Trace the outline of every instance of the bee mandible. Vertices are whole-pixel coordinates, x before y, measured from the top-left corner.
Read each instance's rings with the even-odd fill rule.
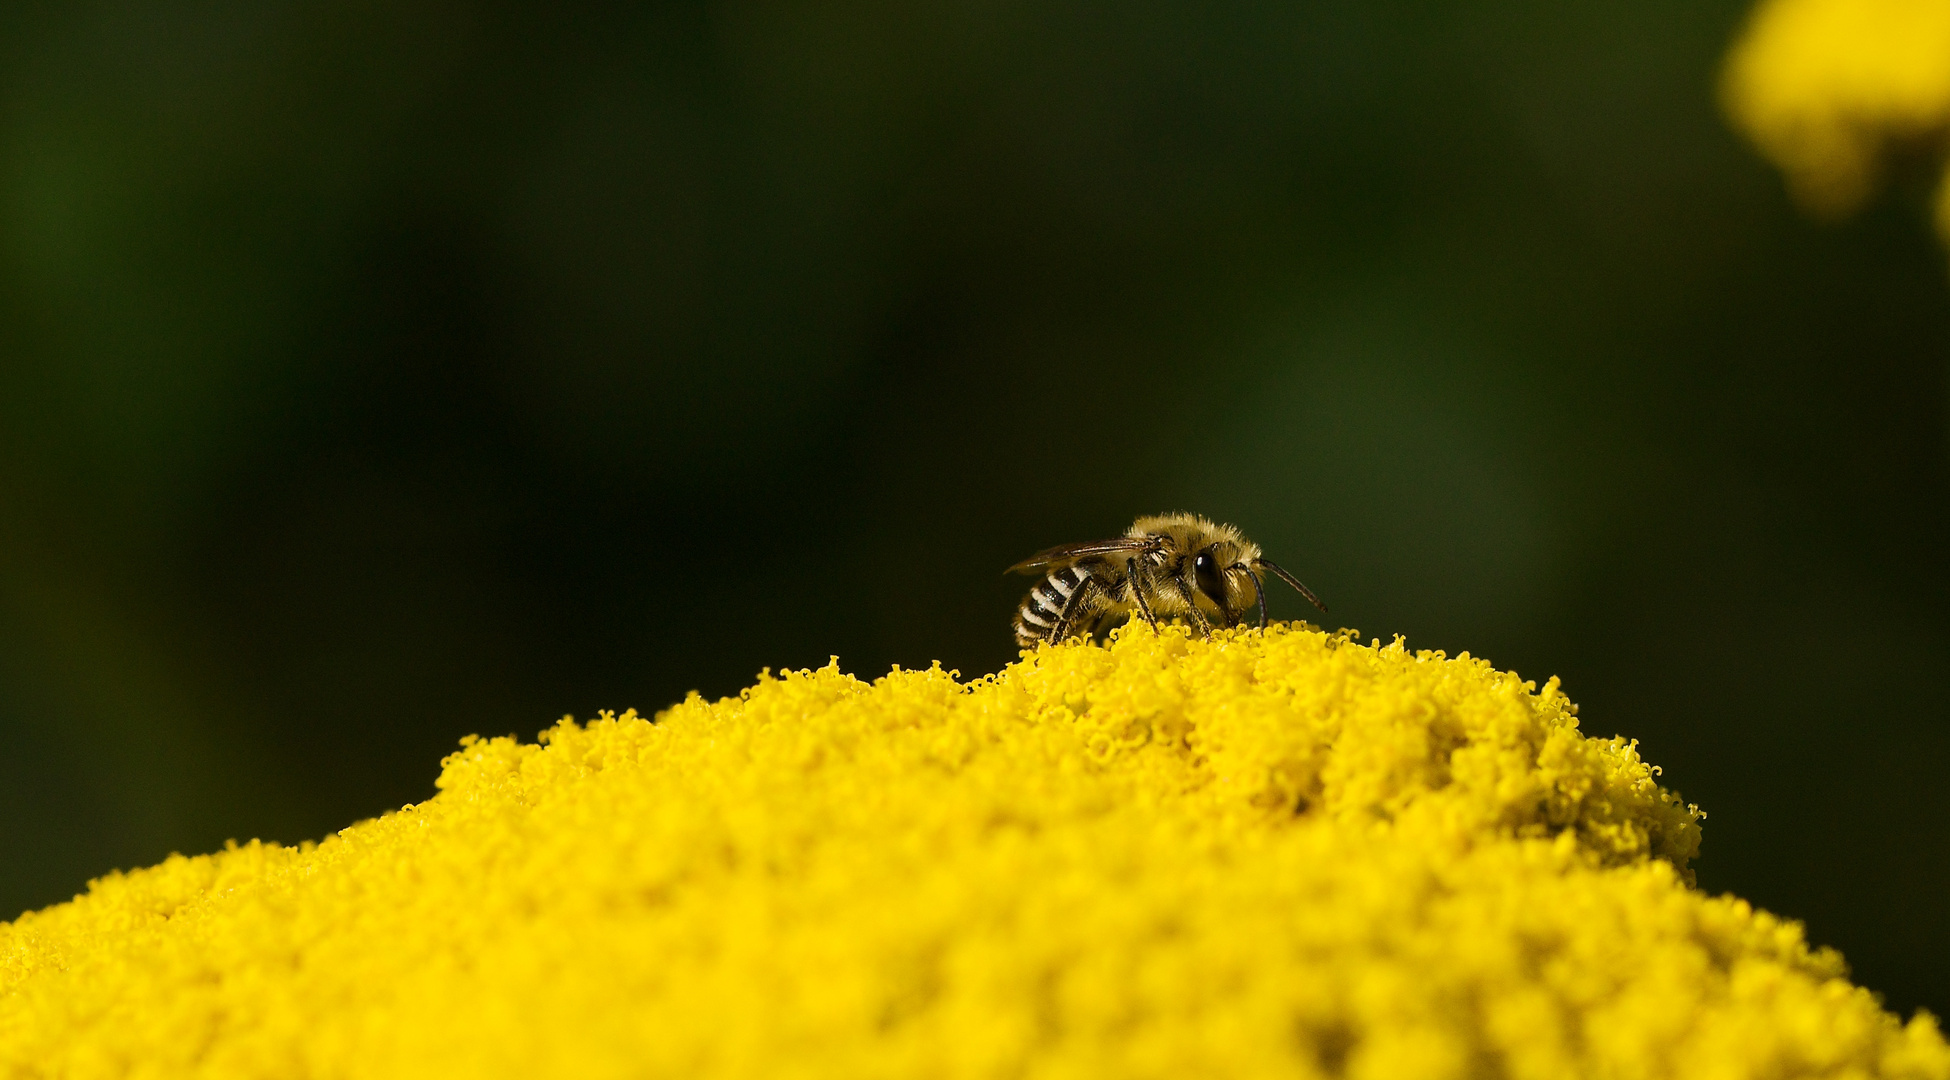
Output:
[[[1160,617],[1186,616],[1202,634],[1209,634],[1213,623],[1200,603],[1212,608],[1226,627],[1235,627],[1251,603],[1256,600],[1261,628],[1266,624],[1265,588],[1259,572],[1271,573],[1292,586],[1323,613],[1328,609],[1309,588],[1283,568],[1262,556],[1261,549],[1232,526],[1187,513],[1139,517],[1122,537],[1054,547],[1013,565],[1010,572],[1045,574],[1024,599],[1013,618],[1016,641],[1024,649],[1043,641],[1059,642],[1079,633],[1093,635],[1106,620],[1135,613],[1156,629]]]

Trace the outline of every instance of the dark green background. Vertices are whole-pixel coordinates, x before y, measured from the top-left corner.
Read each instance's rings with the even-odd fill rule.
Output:
[[[69,897],[92,875],[250,836],[299,841],[431,793],[438,760],[467,732],[532,734],[557,717],[735,691],[764,666],[945,664],[979,674],[1012,658],[1007,616],[1025,583],[998,570],[1039,547],[1117,532],[1137,513],[1185,507],[1237,522],[1330,600],[1336,623],[1565,680],[1591,733],[1634,735],[1671,784],[1710,811],[1700,881],[1801,919],[1896,1007],[1950,1010],[1950,765],[1945,254],[1928,232],[1920,165],[1851,223],[1811,224],[1714,108],[1715,66],[1743,13],[1739,2],[831,3],[826,0],[618,6],[441,0],[141,2],[9,3],[0,18],[0,906],[8,913]]]

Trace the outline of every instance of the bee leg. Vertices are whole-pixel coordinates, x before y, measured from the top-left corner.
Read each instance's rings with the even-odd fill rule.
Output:
[[[1065,641],[1100,612],[1094,580],[1086,580],[1070,598],[1050,632],[1050,641],[1055,644]]]
[[[1129,558],[1126,563],[1127,575],[1127,585],[1140,613],[1155,634],[1158,629],[1158,623],[1150,607],[1144,591],[1140,584],[1140,571],[1136,558]]]
[[[1263,584],[1257,573],[1248,564],[1241,562],[1234,566],[1245,571],[1254,585],[1257,599],[1259,618],[1259,627],[1263,630],[1267,624],[1266,602]]]
[[[1210,622],[1197,605],[1195,595],[1190,587],[1182,581],[1177,581],[1178,589],[1190,613],[1193,622],[1202,637],[1209,636],[1212,628]]]
[[[1216,601],[1215,605],[1224,622],[1225,628],[1230,629],[1236,628],[1239,624],[1241,613],[1234,610],[1226,603]]]

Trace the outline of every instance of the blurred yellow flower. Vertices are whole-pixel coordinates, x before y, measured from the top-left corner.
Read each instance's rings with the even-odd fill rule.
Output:
[[[1950,1051],[1927,1015],[1903,1024],[1845,979],[1838,955],[1808,948],[1798,925],[1689,887],[1700,815],[1661,787],[1629,741],[1586,738],[1554,681],[1540,689],[1484,662],[1281,625],[1198,637],[1129,627],[1107,646],[1045,646],[997,675],[964,683],[937,668],[862,683],[833,667],[764,678],[733,700],[688,700],[648,722],[631,714],[554,726],[538,745],[471,739],[446,761],[437,797],[298,849],[255,843],[95,881],[87,895],[0,927],[0,1075],[15,1077],[1468,1077],[1950,1077]]]
[[[1926,145],[1939,151],[1950,128],[1950,0],[1762,0],[1727,58],[1722,86],[1724,102],[1733,120],[1785,174],[1800,202],[1817,213],[1839,215],[1857,208],[1871,193],[1882,157],[1894,145]],[[1950,184],[1939,187],[1936,215],[1939,232],[1950,240]]]

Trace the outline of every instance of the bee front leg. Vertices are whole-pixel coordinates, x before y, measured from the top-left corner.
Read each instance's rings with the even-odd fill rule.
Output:
[[[1129,558],[1126,563],[1127,575],[1127,586],[1141,615],[1155,633],[1158,629],[1158,623],[1149,605],[1145,590],[1141,585],[1139,566],[1137,558]]]
[[[1209,621],[1197,604],[1195,595],[1191,588],[1181,581],[1177,581],[1178,590],[1189,611],[1193,622],[1202,637],[1206,637],[1210,635],[1212,627]]]
[[[1266,603],[1263,584],[1258,575],[1251,566],[1244,563],[1239,563],[1234,567],[1245,571],[1254,586],[1257,603],[1259,626],[1262,630],[1266,627],[1267,621]]]

